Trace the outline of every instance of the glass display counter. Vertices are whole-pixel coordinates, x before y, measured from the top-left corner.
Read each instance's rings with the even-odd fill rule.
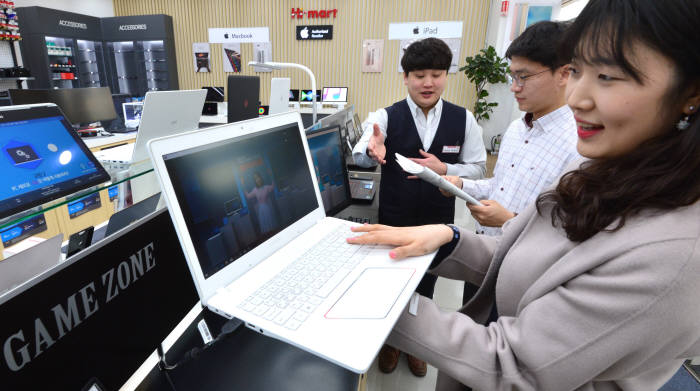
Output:
[[[71,235],[86,228],[104,225],[113,214],[129,207],[134,204],[160,192],[160,188],[154,173],[150,159],[116,168],[104,167],[110,175],[109,181],[51,201],[0,220],[0,249],[4,251],[27,238],[35,236],[46,239],[62,233],[64,240],[68,240]]]

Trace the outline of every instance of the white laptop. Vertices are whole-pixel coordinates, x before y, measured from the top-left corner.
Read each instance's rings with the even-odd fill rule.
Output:
[[[269,102],[269,115],[276,114],[289,111],[289,102],[290,80],[289,78],[271,78],[271,86]]]
[[[389,258],[389,247],[349,245],[345,238],[356,235],[349,228],[357,223],[326,217],[309,149],[298,112],[288,112],[153,140],[148,143],[149,151],[202,304],[228,318],[240,318],[252,329],[287,342],[358,373],[366,372],[410,298],[433,258],[435,253],[396,262]]]
[[[31,247],[0,262],[0,295],[22,284],[58,264],[61,259],[61,246],[63,238],[63,234],[59,234],[51,238],[38,243]]]
[[[138,131],[135,142],[99,151],[94,154],[105,166],[119,166],[142,161],[148,159],[146,144],[149,140],[186,131],[197,129],[207,91],[203,89],[196,90],[152,91],[147,92],[144,99]]]

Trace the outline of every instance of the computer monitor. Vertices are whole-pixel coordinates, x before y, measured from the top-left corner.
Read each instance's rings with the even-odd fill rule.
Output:
[[[117,113],[114,106],[111,93],[109,87],[92,87],[88,88],[77,88],[57,89],[49,90],[49,101],[59,106],[64,113],[67,119],[74,125],[87,124],[99,121],[105,121],[117,118]]]
[[[219,87],[215,87],[205,86],[203,89],[207,90],[207,94],[205,100],[205,101],[210,102],[225,102],[225,97],[224,88],[223,86]]]
[[[289,92],[289,101],[292,102],[299,102],[300,96],[300,90],[298,89],[290,89]]]
[[[302,113],[300,114],[301,116],[302,122],[304,129],[308,129],[314,125],[312,113]],[[317,122],[322,118],[326,117],[330,114],[317,114],[316,118]],[[321,126],[317,126],[317,128],[319,127]]]
[[[331,216],[336,214],[351,204],[351,197],[347,170],[343,153],[343,147],[340,132],[340,126],[335,125],[306,133],[311,156],[313,162],[326,215]]]
[[[301,90],[300,97],[300,102],[312,102],[312,90]],[[321,90],[316,90],[316,97],[315,101],[320,103],[321,101]]]
[[[260,78],[257,76],[245,76],[229,75],[227,81],[227,98],[228,114],[227,123],[235,122],[258,117],[260,85]]]
[[[0,144],[3,156],[0,160],[0,219],[13,214],[109,180],[109,176],[102,166],[83,142],[55,104],[39,104],[37,105],[7,106],[0,108]]]
[[[322,95],[322,101],[327,102],[346,103],[347,101],[348,87],[324,87]]]
[[[49,90],[43,89],[10,89],[9,93],[12,105],[23,105],[30,104],[45,103],[50,102],[49,94]]]
[[[122,108],[124,120],[124,126],[127,128],[133,129],[138,127],[140,122],[143,109],[144,102],[126,102],[122,104]]]

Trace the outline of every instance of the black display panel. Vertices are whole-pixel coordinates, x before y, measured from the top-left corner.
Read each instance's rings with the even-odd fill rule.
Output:
[[[205,278],[209,277],[282,230],[317,208],[318,204],[297,122],[288,125],[249,135],[164,156],[165,164]]]
[[[96,88],[69,88],[49,90],[49,101],[58,105],[72,124],[86,124],[99,121],[111,120],[117,118],[117,114],[115,109],[110,90],[108,87],[100,87]]]
[[[124,384],[198,301],[197,294],[167,209],[163,209],[128,231],[113,236],[92,246],[33,281],[0,297],[0,339],[4,347],[4,354],[0,356],[0,376],[3,390],[82,390],[96,380],[104,386],[103,390],[117,390]]]
[[[4,157],[0,159],[0,218],[2,218],[91,186],[107,181],[110,177],[55,106],[44,106],[31,108],[3,110],[0,120],[0,148]]]

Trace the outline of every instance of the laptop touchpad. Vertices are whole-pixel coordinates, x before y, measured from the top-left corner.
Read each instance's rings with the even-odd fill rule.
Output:
[[[325,317],[329,319],[382,319],[386,317],[400,295],[416,271],[412,268],[406,268],[393,267],[389,268],[366,268],[327,313]]]

